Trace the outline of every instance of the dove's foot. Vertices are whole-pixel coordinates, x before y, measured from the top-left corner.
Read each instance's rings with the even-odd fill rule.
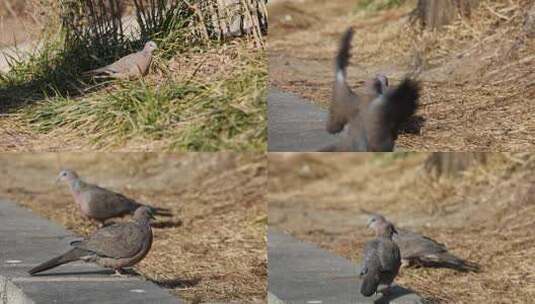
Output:
[[[393,286],[395,286],[394,284],[390,284],[379,291],[378,292],[382,294],[384,296],[388,296],[392,294],[393,290],[392,291]]]
[[[127,277],[129,276],[128,273],[126,273],[123,269],[119,268],[117,269],[115,269],[115,273],[111,276],[122,277]]]

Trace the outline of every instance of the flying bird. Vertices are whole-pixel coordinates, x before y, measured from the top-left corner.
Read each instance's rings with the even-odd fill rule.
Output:
[[[395,143],[401,128],[417,110],[420,88],[419,83],[409,78],[404,78],[397,87],[390,87],[387,76],[379,73],[374,79],[365,82],[364,88],[357,93],[352,90],[347,83],[347,67],[349,63],[351,44],[354,32],[350,27],[343,35],[335,63],[335,80],[333,92],[333,99],[330,105],[326,131],[332,134],[341,133],[347,125],[347,132],[339,143],[324,148],[319,151],[362,151],[389,152],[394,150]]]

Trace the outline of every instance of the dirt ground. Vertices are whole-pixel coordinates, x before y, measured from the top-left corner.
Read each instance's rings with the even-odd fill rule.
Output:
[[[29,154],[0,154],[0,196],[27,207],[39,214],[63,225],[68,229],[80,235],[88,235],[97,227],[83,218],[68,191],[67,185],[54,185],[55,179],[61,168],[73,168],[86,180],[122,193],[139,201],[171,209],[175,215],[172,219],[159,219],[153,223],[154,243],[148,256],[134,268],[143,276],[191,303],[221,302],[244,303],[265,303],[267,274],[265,226],[267,222],[265,199],[267,169],[266,156],[261,154],[204,153],[166,154],[137,153],[123,154],[86,153],[82,154]],[[45,260],[51,257],[41,257]]]
[[[383,214],[398,226],[416,231],[446,244],[451,252],[469,261],[480,264],[482,271],[478,273],[463,273],[448,269],[403,268],[396,280],[397,284],[414,291],[433,303],[530,303],[535,295],[535,266],[533,262],[535,238],[533,234],[535,227],[535,180],[532,173],[535,168],[535,156],[531,154],[516,155],[489,154],[486,165],[475,165],[457,177],[432,177],[424,168],[424,161],[429,157],[429,153],[389,154],[283,154],[271,153],[269,157],[268,208],[269,225],[288,232],[301,239],[309,241],[358,263],[365,242],[374,236],[366,228],[368,216],[361,209]]]
[[[377,73],[385,73],[394,85],[409,72],[420,69],[419,79],[423,88],[418,116],[425,120],[418,134],[402,134],[397,144],[404,149],[418,151],[529,151],[535,146],[535,118],[531,114],[535,109],[535,75],[532,71],[535,67],[535,39],[527,37],[524,25],[530,1],[516,0],[482,1],[480,8],[467,20],[460,20],[439,32],[424,31],[409,22],[409,15],[416,5],[416,0],[408,0],[401,7],[380,11],[359,10],[357,1],[339,0],[326,1],[318,0],[285,1],[281,0],[270,5],[270,32],[268,49],[270,84],[284,90],[298,94],[326,108],[330,100],[332,84],[334,79],[333,60],[342,32],[351,25],[355,28],[351,63],[348,70],[348,81],[356,87]]]

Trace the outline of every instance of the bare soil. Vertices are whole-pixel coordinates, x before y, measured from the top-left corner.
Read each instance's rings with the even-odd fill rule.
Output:
[[[330,1],[314,0],[278,1],[270,6],[270,34],[268,47],[270,84],[284,90],[298,94],[324,107],[329,105],[334,76],[333,61],[342,32],[351,25],[355,28],[351,63],[348,72],[350,83],[357,87],[377,73],[385,73],[395,84],[408,73],[420,69],[419,79],[423,88],[420,100],[421,106],[417,114],[425,120],[418,134],[402,134],[397,144],[404,149],[418,151],[528,151],[533,149],[535,144],[535,118],[531,114],[535,109],[535,105],[532,101],[535,96],[535,40],[527,36],[525,22],[530,1],[520,0],[481,1],[481,5],[468,20],[460,20],[438,32],[426,31],[410,21],[409,15],[416,5],[416,1],[407,1],[401,7],[382,11],[359,10],[357,1],[334,0]]]
[[[165,218],[158,219],[153,223],[154,243],[147,257],[134,267],[141,275],[191,303],[221,302],[244,303],[265,303],[267,272],[265,228],[267,222],[265,198],[267,170],[266,156],[259,154],[208,153],[174,154],[115,153],[111,154],[97,153],[60,153],[20,154],[0,154],[0,196],[11,200],[43,216],[61,224],[74,233],[85,236],[97,229],[96,225],[82,217],[70,194],[66,185],[54,184],[55,178],[61,168],[73,168],[86,180],[122,193],[141,202],[171,209],[175,216],[169,219]],[[45,260],[51,257],[41,257]]]
[[[298,238],[311,242],[360,264],[364,243],[374,237],[366,227],[368,217],[361,209],[383,214],[398,226],[419,232],[447,245],[453,254],[481,265],[481,273],[463,273],[448,269],[416,268],[403,268],[396,280],[397,284],[412,290],[434,303],[529,303],[535,295],[535,267],[532,262],[535,251],[533,230],[535,226],[535,180],[532,173],[535,168],[535,158],[533,154],[514,155],[504,154],[488,154],[488,164],[471,168],[458,177],[446,177],[436,178],[428,174],[423,167],[429,153],[387,154],[285,154],[269,153],[268,205],[269,225],[288,232]]]

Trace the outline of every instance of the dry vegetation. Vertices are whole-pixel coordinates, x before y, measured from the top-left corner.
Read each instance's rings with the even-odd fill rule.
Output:
[[[28,7],[40,7],[35,5],[40,0],[0,0],[0,47],[9,46],[16,44],[18,45],[29,40],[36,39],[46,18],[42,11],[38,10],[29,11]]]
[[[481,273],[462,273],[447,269],[403,268],[396,280],[399,285],[413,290],[433,303],[530,303],[535,295],[535,267],[533,263],[535,237],[533,233],[535,226],[535,180],[532,173],[535,168],[535,156],[531,154],[489,154],[487,164],[470,168],[458,177],[436,179],[427,174],[424,168],[424,161],[430,154],[422,153],[371,155],[373,154],[269,154],[269,225],[288,231],[298,238],[310,241],[358,263],[364,242],[373,237],[371,232],[366,229],[367,216],[361,212],[361,208],[382,213],[399,226],[417,231],[446,244],[453,253],[481,265]]]
[[[153,223],[154,243],[148,256],[135,268],[143,277],[156,283],[191,303],[221,302],[260,303],[265,302],[267,274],[265,227],[266,223],[265,189],[266,177],[266,160],[265,155],[220,153],[170,154],[51,154],[0,154],[0,174],[4,177],[0,183],[1,196],[27,207],[39,214],[63,225],[75,233],[85,236],[95,230],[96,226],[82,218],[65,185],[55,185],[54,180],[60,168],[74,168],[88,181],[116,190],[140,201],[173,209],[175,215],[171,220],[160,219]]]
[[[267,71],[260,30],[263,26],[257,23],[251,33],[238,38],[221,35],[228,24],[214,18],[210,1],[197,1],[190,5],[183,1],[155,1],[137,0],[114,12],[97,6],[110,1],[84,1],[95,6],[90,12],[78,1],[42,2],[40,8],[53,6],[53,21],[45,27],[38,52],[23,59],[10,62],[10,71],[0,75],[0,150],[188,150],[206,151],[225,150],[255,151],[266,149],[265,95]],[[111,62],[128,53],[139,50],[148,39],[156,41],[159,46],[150,75],[138,81],[95,81],[81,76],[82,72]],[[246,20],[256,20],[249,10],[239,11],[231,14],[242,14]],[[248,0],[243,0],[241,7],[255,6]],[[132,21],[140,26],[141,31],[132,30]],[[173,8],[162,3],[178,5]],[[218,15],[226,20],[228,16]]]
[[[352,60],[349,70],[350,83],[358,85],[378,72],[386,73],[396,83],[408,72],[420,68],[422,72],[419,78],[423,83],[422,105],[417,115],[426,119],[419,134],[403,134],[398,145],[408,150],[425,151],[524,151],[532,149],[535,143],[535,119],[531,114],[535,109],[535,75],[532,71],[535,67],[535,39],[528,37],[529,29],[525,25],[532,2],[525,0],[482,0],[480,6],[469,19],[460,20],[438,32],[423,30],[410,22],[410,14],[416,5],[416,1],[406,0],[401,6],[377,11],[363,8],[354,1],[335,0],[331,1],[307,0],[303,1],[277,1],[270,8],[270,35],[268,52],[271,84],[306,97],[326,107],[330,99],[333,76],[333,60],[341,33],[350,25],[356,29]],[[531,8],[531,14],[535,14],[535,8]]]

